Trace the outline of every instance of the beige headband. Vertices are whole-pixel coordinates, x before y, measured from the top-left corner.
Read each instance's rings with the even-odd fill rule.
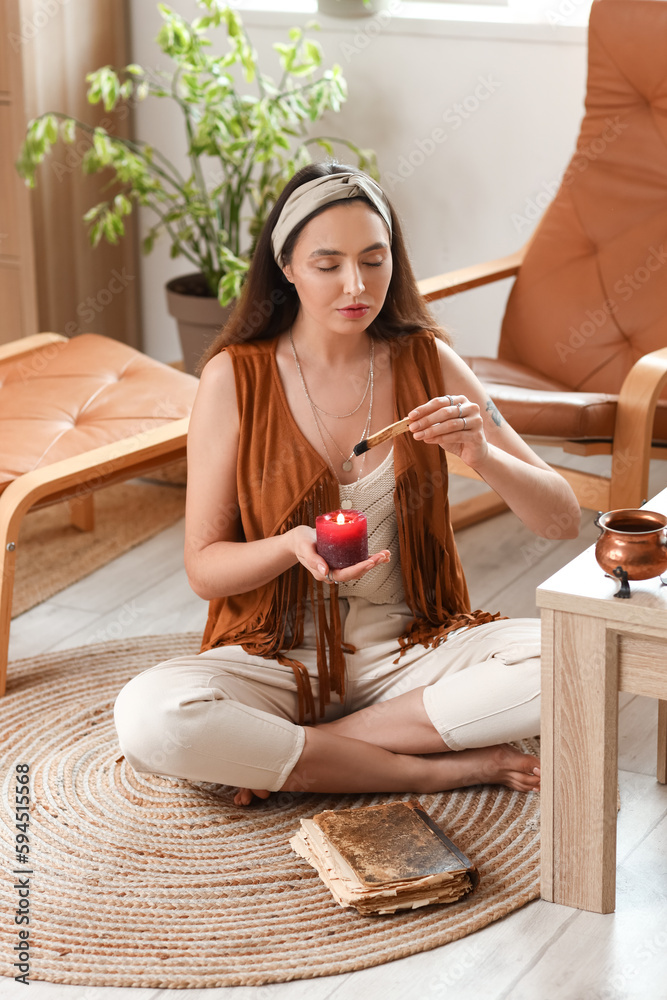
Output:
[[[367,175],[349,172],[319,177],[302,185],[293,191],[286,201],[272,233],[272,247],[275,260],[281,266],[282,252],[288,237],[298,224],[322,206],[349,198],[366,197],[377,210],[383,219],[389,231],[390,241],[392,234],[391,211],[387,200],[379,185]]]

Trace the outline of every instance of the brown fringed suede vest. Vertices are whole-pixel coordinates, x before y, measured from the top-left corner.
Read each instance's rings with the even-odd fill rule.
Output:
[[[234,364],[240,424],[238,483],[237,540],[252,541],[280,534],[304,523],[314,527],[316,515],[339,508],[338,484],[325,461],[304,437],[290,412],[275,358],[276,338],[226,347]],[[471,613],[467,588],[455,543],[449,515],[446,456],[441,448],[416,441],[406,433],[394,439],[395,489],[394,498],[399,531],[399,547],[405,597],[415,619],[400,640],[401,652],[413,645],[437,646],[453,628],[482,624],[499,617],[479,611]],[[211,601],[201,651],[217,646],[239,645],[250,654],[273,659],[294,669],[299,698],[299,723],[303,723],[306,709],[315,722],[315,704],[306,667],[287,653],[303,644],[304,607],[310,601],[317,626],[317,661],[319,681],[319,714],[322,718],[332,690],[343,697],[345,692],[345,654],[355,651],[343,643],[336,586],[331,584],[328,616],[322,585],[299,563],[273,581],[250,592]],[[403,418],[414,407],[445,393],[434,334],[425,330],[390,342],[394,391],[394,421]]]

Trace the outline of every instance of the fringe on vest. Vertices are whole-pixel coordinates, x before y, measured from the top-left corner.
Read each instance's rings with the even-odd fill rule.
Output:
[[[396,478],[395,504],[397,515],[401,561],[405,598],[415,617],[408,630],[398,638],[400,652],[393,664],[398,664],[401,657],[409,648],[419,644],[433,649],[442,643],[450,632],[464,626],[469,628],[506,618],[502,614],[470,609],[467,587],[454,542],[447,499],[443,506],[441,526],[450,544],[445,544],[430,530],[424,513],[425,503],[435,492],[417,481],[416,471],[412,468]]]
[[[337,586],[329,583],[329,601],[324,600],[324,583],[316,580],[300,563],[256,591],[258,611],[254,617],[240,623],[238,630],[225,631],[225,636],[203,644],[202,648],[220,645],[239,645],[249,654],[271,659],[292,669],[297,687],[299,724],[303,724],[307,714],[314,724],[317,717],[323,718],[333,692],[343,698],[346,690],[346,675],[345,655],[356,652],[356,647],[343,641]],[[337,508],[339,503],[338,486],[323,478],[297,504],[281,526],[280,535],[299,525],[314,523],[314,516]],[[304,633],[304,610],[307,603],[311,606],[316,629],[316,643],[319,696],[317,713],[308,670],[303,663],[289,654],[289,650],[302,646]],[[212,602],[210,617],[217,617],[217,602]]]

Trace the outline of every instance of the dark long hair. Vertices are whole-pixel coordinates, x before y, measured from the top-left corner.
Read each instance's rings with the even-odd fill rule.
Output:
[[[289,329],[297,318],[299,299],[294,285],[287,280],[273,257],[271,237],[285,202],[296,188],[316,178],[344,172],[363,173],[353,167],[336,163],[314,163],[306,166],[296,173],[284,188],[270,213],[258,239],[250,267],[238,302],[225,326],[202,358],[199,368],[229,344],[272,338]],[[394,210],[390,205],[392,224],[392,245],[393,271],[384,303],[378,315],[366,330],[370,335],[385,340],[427,329],[449,343],[449,338],[435,321],[418,290],[398,219]],[[298,236],[310,220],[336,203],[316,209],[291,232],[284,246],[282,257],[284,263],[289,264]],[[362,197],[345,201],[362,200],[377,212],[369,199]]]

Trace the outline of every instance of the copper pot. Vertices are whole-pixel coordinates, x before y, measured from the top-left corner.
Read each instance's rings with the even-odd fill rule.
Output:
[[[619,577],[618,569],[626,572],[628,580],[645,580],[661,575],[667,568],[667,515],[642,509],[620,509],[598,514],[594,522],[602,529],[595,546],[596,561],[604,571]]]

